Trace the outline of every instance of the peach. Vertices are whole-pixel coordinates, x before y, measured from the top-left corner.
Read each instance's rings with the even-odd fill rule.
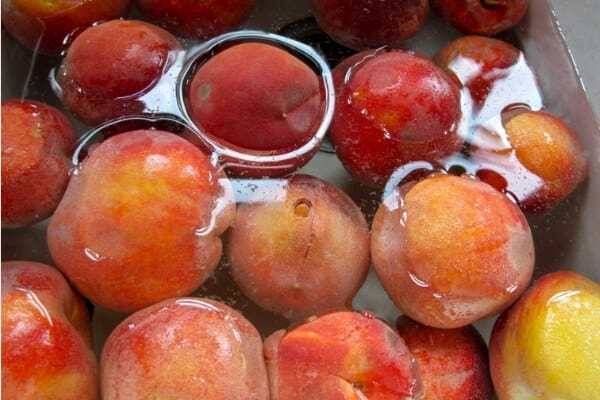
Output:
[[[1,110],[2,116],[1,121],[2,173],[1,197],[2,207],[2,228],[25,226],[42,220],[51,215],[61,199],[69,180],[69,170],[73,167],[69,158],[75,145],[76,133],[71,123],[61,111],[47,104],[31,100],[2,100]]]
[[[232,46],[216,54],[198,68],[191,79],[187,93],[190,116],[203,132],[226,146],[232,146],[236,149],[278,153],[293,150],[308,142],[314,135],[322,120],[324,103],[319,77],[308,65],[288,52],[273,45],[256,42],[247,42]]]
[[[131,0],[56,0],[52,1],[40,0],[3,0],[1,6],[1,14],[2,24],[20,43],[36,52],[51,55],[56,55],[67,48],[69,44],[80,31],[96,23],[107,20],[125,17],[129,10]]]
[[[315,317],[286,331],[276,331],[265,340],[265,355],[271,390],[271,400],[339,399],[404,400],[422,398],[422,389],[417,364],[402,339],[392,327],[368,313],[361,313],[353,311],[338,311]]]
[[[460,94],[456,84],[430,60],[425,57],[408,51],[380,50],[366,50],[341,63],[333,71],[336,84],[336,110],[329,131],[329,138],[342,164],[354,178],[370,186],[383,187],[388,179],[396,169],[412,161],[424,161],[438,165],[447,157],[459,151],[464,141],[457,132],[461,116]]]
[[[355,1],[349,6],[345,0],[312,0],[313,12],[316,19],[321,28],[335,41],[349,48],[359,50],[384,46],[401,47],[410,38],[423,28],[429,10],[429,0],[406,0],[402,1],[382,0],[375,2],[368,0]]]
[[[519,61],[522,56],[521,50],[502,40],[481,36],[470,35],[461,37],[445,45],[434,57],[434,62],[455,79],[458,84],[467,88],[475,103],[481,105],[486,99],[491,91],[497,83],[510,76],[511,70]]]
[[[237,311],[217,301],[193,297],[183,297],[166,300],[135,312],[120,323],[110,334],[101,353],[100,362],[101,393],[103,400],[143,398],[148,399],[269,400],[267,373],[263,356],[262,339],[254,326]]]
[[[133,20],[111,20],[85,29],[70,45],[56,75],[56,80],[60,89],[58,93],[65,107],[84,123],[94,125],[122,116],[142,113],[146,107],[142,96],[155,87],[174,62],[175,53],[182,47],[175,37],[167,31],[157,26],[145,22]]]
[[[372,226],[371,241],[371,255],[374,268],[384,288],[398,308],[414,320],[436,328],[457,328],[498,313],[514,302],[530,282],[534,265],[534,246],[531,230],[525,217],[517,205],[492,187],[473,177],[435,173],[417,182],[410,182],[391,192],[376,212]]]
[[[70,399],[77,400],[98,398],[97,361],[93,350],[91,321],[85,301],[73,291],[61,273],[49,265],[26,261],[2,262],[2,334],[2,397],[9,399]]]
[[[473,325],[450,329],[442,329],[430,327],[419,323],[405,316],[400,316],[396,324],[399,333],[417,362],[424,387],[424,398],[430,400],[488,400],[492,398],[493,388],[488,367],[488,348],[483,338]]]
[[[587,161],[577,135],[564,120],[546,111],[525,111],[511,117],[503,124],[504,131],[496,132],[498,138],[504,138],[507,146],[500,148],[487,148],[484,141],[473,147],[473,157],[477,164],[488,170],[495,171],[504,178],[506,188],[499,188],[511,192],[521,207],[527,214],[541,214],[550,210],[571,194],[587,177]],[[487,181],[485,174],[482,178]]]
[[[48,246],[53,259],[78,290],[93,302],[115,311],[132,312],[166,298],[189,294],[211,275],[219,261],[222,250],[221,235],[234,219],[235,204],[229,181],[218,167],[194,145],[170,132],[155,130],[136,130],[115,135],[98,144],[82,162],[73,176],[65,194],[48,226]]]
[[[136,0],[135,4],[141,12],[166,29],[180,36],[197,39],[207,39],[234,29],[248,19],[254,7],[255,0],[205,0],[201,1],[191,0],[178,1],[146,0]]]
[[[515,26],[525,15],[527,11],[529,0],[432,0],[432,5],[437,12],[453,26],[464,33],[469,34],[475,34],[491,36],[499,33]]]
[[[359,207],[340,189],[318,178],[307,175],[295,175],[290,178],[279,180],[269,192],[269,199],[256,198],[250,202],[239,205],[235,221],[227,234],[225,249],[232,277],[245,295],[263,308],[295,320],[334,308],[348,307],[356,293],[366,278],[369,267],[369,231],[366,220]]]
[[[497,319],[490,336],[490,369],[495,388],[500,400],[531,398],[583,400],[597,398],[600,373],[600,285],[588,278],[575,272],[561,270],[544,275],[535,282],[516,303]]]

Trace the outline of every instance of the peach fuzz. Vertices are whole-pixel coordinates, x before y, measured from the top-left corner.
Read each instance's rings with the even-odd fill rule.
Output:
[[[444,159],[460,150],[464,140],[457,132],[462,114],[458,86],[428,58],[408,51],[379,49],[363,51],[341,62],[333,71],[336,88],[336,109],[329,131],[329,138],[342,164],[355,179],[370,186],[383,187],[388,179],[396,169],[412,161],[425,161],[439,166]]]
[[[268,381],[263,354],[262,339],[254,326],[237,311],[219,302],[202,298],[186,297],[166,300],[134,313],[121,322],[110,334],[101,353],[100,364],[101,395],[104,400],[142,398],[146,399],[269,400]]]
[[[366,278],[369,267],[369,230],[365,218],[360,209],[343,191],[321,179],[307,175],[295,175],[289,178],[280,180],[270,194],[271,199],[260,199],[239,205],[236,218],[226,237],[225,252],[230,264],[230,273],[242,292],[260,306],[292,320],[298,320],[326,310],[349,307],[354,296]]]
[[[248,42],[235,45],[216,54],[198,68],[191,79],[187,95],[190,116],[203,132],[225,146],[241,151],[245,150],[280,153],[293,150],[308,142],[314,135],[322,120],[324,103],[319,77],[308,65],[288,52],[272,45],[256,42]]]
[[[405,400],[422,398],[422,389],[418,369],[415,361],[402,339],[392,327],[368,313],[361,313],[353,311],[337,311],[312,318],[285,331],[276,331],[266,339],[264,346],[271,391],[271,400],[339,399],[350,400],[368,399],[373,400]]]
[[[495,389],[500,400],[531,398],[583,400],[597,398],[600,376],[600,285],[579,273],[562,270],[542,275],[513,306],[500,315],[493,328],[490,340],[490,368]]]
[[[371,235],[371,255],[374,268],[384,288],[398,308],[411,318],[429,326],[440,328],[457,328],[498,313],[514,302],[530,282],[534,265],[534,246],[531,230],[521,210],[507,197],[485,183],[466,175],[458,176],[435,173],[417,182],[411,182],[393,190],[386,198],[375,214]]]
[[[235,214],[235,203],[229,181],[218,167],[194,145],[170,132],[155,130],[136,130],[112,136],[94,147],[78,167],[49,225],[47,234],[49,250],[58,267],[66,274],[77,289],[93,302],[115,311],[132,312],[166,298],[189,294],[203,283],[213,272],[221,257],[222,247],[220,236],[232,222]]]
[[[158,0],[135,0],[135,4],[140,11],[161,26],[177,35],[194,39],[207,39],[234,29],[248,19],[254,8],[255,0],[205,0],[201,1],[191,0],[168,1]]]
[[[417,361],[424,388],[424,398],[428,400],[490,400],[494,392],[488,366],[488,348],[483,338],[473,325],[450,329],[442,329],[430,327],[419,323],[405,316],[397,318],[396,326],[400,335]]]
[[[89,125],[94,125],[123,116],[142,113],[146,106],[141,97],[153,88],[170,67],[174,60],[176,52],[182,49],[177,38],[164,29],[146,22],[134,20],[111,20],[89,27],[78,35],[68,49],[56,74],[56,81],[60,89],[58,93],[64,106],[83,122]]]
[[[312,0],[315,18],[323,31],[335,41],[346,47],[358,50],[387,46],[398,48],[422,29],[429,11],[429,0],[406,0],[402,1],[388,0],[382,0],[375,2],[368,0],[354,1],[350,7],[345,0]]]
[[[8,399],[36,400],[41,399],[71,399],[75,400],[98,399],[97,362],[93,349],[91,321],[86,304],[82,298],[72,290],[67,281],[58,270],[45,264],[26,261],[2,261],[2,335],[2,397]]]
[[[517,115],[509,119],[504,126],[508,140],[518,162],[531,173],[538,177],[541,181],[540,185],[531,189],[518,199],[520,205],[525,212],[535,214],[543,213],[550,210],[572,193],[587,176],[587,162],[577,135],[562,119],[546,111],[528,111]]]
[[[31,100],[2,100],[1,136],[2,158],[1,174],[2,178],[1,192],[2,212],[1,210],[2,228],[25,226],[42,220],[50,216],[60,201],[69,181],[69,171],[73,167],[69,158],[74,147],[77,136],[73,126],[63,113],[50,105]]]
[[[66,49],[75,36],[84,29],[98,22],[124,17],[128,13],[131,1],[127,0],[56,0],[52,1],[40,0],[3,0],[1,5],[2,9],[1,17],[3,26],[23,45],[36,52],[51,55],[57,55]]]

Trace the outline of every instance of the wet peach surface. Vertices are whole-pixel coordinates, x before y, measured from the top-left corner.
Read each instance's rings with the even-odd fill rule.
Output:
[[[23,44],[27,47],[43,54],[57,55],[68,47],[69,41],[80,31],[98,22],[123,17],[128,13],[131,2],[130,0],[60,0],[54,1],[32,0],[4,0],[2,4],[2,25]]]
[[[66,280],[56,269],[48,265],[34,262],[14,261],[2,263],[2,395],[6,398],[33,399],[47,398],[76,399],[96,399],[98,395],[97,364],[92,345],[92,327],[90,317],[83,299],[73,292]]]
[[[455,84],[436,66],[427,58],[413,53],[396,50],[372,52],[368,50],[351,57],[353,63],[343,62],[334,73],[336,80],[336,111],[329,133],[329,137],[338,157],[346,169],[358,180],[372,186],[382,187],[396,169],[412,161],[427,161],[439,166],[442,159],[458,151],[464,140],[457,133],[461,113],[459,92]]]
[[[296,175],[284,181],[281,186],[275,185],[268,197],[240,205],[234,222],[227,236],[225,251],[230,264],[230,272],[244,294],[265,308],[295,320],[333,308],[348,307],[366,277],[369,267],[369,229],[360,208],[343,192],[336,187],[320,179],[306,175]]]
[[[48,218],[57,206],[67,186],[71,165],[69,157],[75,146],[76,133],[72,124],[60,110],[40,102],[28,100],[2,100],[2,228],[30,225]]]
[[[222,246],[219,235],[228,227],[233,218],[235,207],[227,180],[202,152],[185,140],[169,132],[148,130],[140,130],[113,136],[93,149],[74,174],[66,193],[48,227],[48,246],[57,265],[83,294],[94,302],[119,311],[133,311],[169,297],[189,294],[211,275],[221,256]]]
[[[154,86],[170,66],[175,51],[180,49],[181,45],[176,37],[164,29],[146,22],[134,20],[111,20],[86,29],[74,40],[57,71],[56,81],[60,88],[59,93],[63,103],[77,118],[89,125],[95,125],[122,116],[141,113],[146,106],[140,97]]]
[[[495,322],[490,339],[490,368],[495,388],[500,399],[541,398],[565,398],[577,400],[596,398],[600,378],[600,366],[598,362],[598,347],[600,343],[600,285],[577,272],[562,270],[544,275],[536,281],[512,307],[503,312]]]
[[[140,11],[156,23],[179,36],[200,39],[206,39],[235,29],[249,17],[254,8],[255,0],[205,0],[200,2],[192,0],[174,1],[167,2],[160,0],[135,0],[136,5]]]
[[[487,345],[482,336],[472,324],[460,328],[448,329],[433,328],[419,323],[405,316],[400,316],[395,323],[400,335],[405,341],[410,351],[416,359],[424,388],[424,398],[430,400],[489,400],[494,392],[489,372]]]
[[[367,0],[354,1],[350,8],[345,0],[313,0],[314,14],[321,28],[336,41],[349,48],[360,50],[385,46],[400,48],[409,39],[422,29],[429,12],[429,2],[425,0],[407,0],[400,2],[392,0],[382,0],[375,2]]]
[[[287,399],[492,398],[494,390],[500,400],[528,397],[594,398],[598,374],[596,283],[570,272],[549,273],[565,267],[596,276],[596,129],[579,80],[548,3],[532,2],[533,12],[520,25],[492,37],[460,35],[460,30],[486,35],[515,23],[527,1],[434,1],[424,31],[405,40],[422,22],[413,8],[410,23],[378,9],[385,0],[343,10],[329,25],[346,35],[360,19],[340,23],[344,16],[377,17],[377,28],[365,27],[360,39],[392,32],[385,22],[390,16],[406,36],[391,46],[409,49],[370,48],[344,60],[333,69],[335,96],[330,88],[329,71],[301,48],[274,44],[272,35],[247,41],[255,32],[227,43],[213,41],[207,54],[196,53],[205,46],[192,37],[213,35],[194,15],[203,5],[139,0],[131,17],[152,19],[167,30],[148,24],[136,34],[106,33],[87,43],[79,61],[72,63],[82,84],[61,93],[60,57],[33,56],[29,65],[20,62],[29,50],[11,39],[5,5],[25,4],[17,0],[2,2],[3,42],[8,93],[56,103],[71,96],[62,106],[81,133],[93,126],[79,146],[70,169],[68,191],[50,219],[5,224],[7,178],[2,173],[3,259],[42,259],[57,267],[93,307],[95,350],[104,357],[103,397]],[[29,311],[38,312],[34,320],[62,329],[59,351],[49,351],[45,366],[82,366],[77,355],[69,364],[57,359],[78,342],[54,310],[61,309],[89,346],[88,310],[52,304],[60,302],[38,291],[49,282],[31,276],[21,282],[18,323],[5,325],[3,286],[3,392],[17,391],[19,399],[36,386],[55,399],[73,389],[81,399],[85,372],[71,370],[57,379],[32,369],[34,357],[4,359],[4,327],[27,327]],[[244,25],[308,40],[331,67],[353,52],[322,31],[327,24],[305,15],[335,1],[267,2],[260,1]],[[2,164],[28,171],[37,148],[28,140],[30,151],[11,161],[2,154]],[[235,0],[211,7],[215,24],[233,16]],[[8,365],[31,377],[26,390],[4,377]],[[13,204],[25,205],[29,192],[46,191],[44,178],[33,182]],[[28,2],[27,11],[47,11],[63,2]],[[192,119],[192,102],[202,104],[205,120]],[[334,111],[328,139],[320,143],[328,123],[324,110]],[[212,79],[192,86],[193,74],[205,72]],[[67,27],[65,19],[40,19],[52,33],[56,21]],[[472,324],[491,341],[489,364],[485,346]],[[427,3],[417,0],[402,2],[402,11]],[[65,45],[82,36],[83,28],[68,35]],[[461,7],[462,28],[450,14]],[[51,334],[37,328],[31,342]],[[108,128],[96,123],[117,116]],[[254,64],[266,47],[265,64]],[[335,110],[326,105],[336,97]],[[388,324],[401,314],[395,328]]]
[[[306,64],[289,53],[272,45],[261,43],[242,43],[226,49],[210,59],[197,70],[191,79],[188,93],[191,117],[196,124],[208,134],[235,146],[255,150],[279,152],[296,148],[307,142],[314,135],[322,116],[322,95],[318,77]],[[246,65],[241,70],[238,65]]]
[[[271,400],[312,398],[343,399],[421,399],[422,388],[416,364],[402,339],[390,326],[371,315],[350,311],[338,311],[317,317],[290,329],[287,333],[280,331],[274,333],[265,341],[265,352],[271,387]]]
[[[221,303],[209,299],[183,297],[163,301],[130,315],[112,332],[103,349],[100,361],[100,376],[102,399],[142,398],[163,398],[220,400],[231,399],[265,400],[269,399],[267,375],[262,352],[262,340],[256,328],[237,311]]]
[[[405,186],[391,193],[378,209],[372,227],[371,253],[374,267],[384,287],[398,308],[412,318],[427,325],[440,328],[453,328],[466,325],[499,312],[516,300],[530,282],[534,265],[534,246],[531,231],[525,217],[518,207],[505,196],[490,186],[472,177],[435,174],[416,183]]]

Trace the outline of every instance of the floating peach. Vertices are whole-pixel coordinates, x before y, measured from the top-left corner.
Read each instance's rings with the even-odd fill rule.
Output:
[[[225,248],[232,276],[244,294],[263,308],[295,320],[334,308],[348,307],[366,277],[369,267],[369,232],[366,220],[358,206],[340,189],[318,178],[306,175],[295,175],[290,178],[273,182],[273,188],[268,189],[264,199],[259,196],[253,201],[239,205],[235,221],[228,233]]]
[[[286,332],[278,331],[269,336],[265,342],[265,354],[269,376],[272,400],[339,399],[401,400],[422,399],[422,389],[418,369],[414,359],[401,338],[393,328],[372,315],[349,311],[338,311],[314,318],[294,327]]]
[[[571,271],[558,271],[544,275],[535,282],[516,303],[496,320],[490,339],[490,369],[496,391],[500,400],[531,398],[583,400],[597,398],[600,379],[600,285],[586,277]]]
[[[353,64],[344,61],[334,69],[336,88],[336,110],[329,132],[329,138],[342,164],[357,180],[372,186],[383,187],[388,179],[396,169],[412,161],[424,161],[439,165],[443,159],[460,150],[464,140],[456,133],[461,118],[460,95],[456,84],[430,60],[414,53],[400,50],[379,51],[367,50],[351,57]]]
[[[408,183],[390,193],[376,212],[372,226],[371,251],[373,265],[385,289],[399,309],[412,318],[426,325],[439,328],[456,328],[495,314],[507,308],[525,289],[531,278],[534,265],[534,247],[532,234],[527,221],[518,206],[491,186],[473,177],[439,174],[432,174],[421,181]]]
[[[417,361],[424,388],[424,398],[430,400],[488,400],[492,398],[493,388],[488,367],[488,351],[486,343],[481,335],[472,325],[451,329],[442,329],[430,327],[419,323],[405,316],[400,316],[397,321],[398,332]]]
[[[529,0],[432,0],[432,5],[440,15],[450,23],[454,27],[467,34],[494,35],[513,27],[524,17],[527,11]]]
[[[31,100],[2,100],[2,139],[2,183],[1,187],[2,217],[2,228],[28,225],[40,221],[51,215],[61,199],[69,180],[69,170],[73,167],[69,157],[75,145],[76,133],[71,123],[61,111],[49,105]]]
[[[402,1],[382,0],[375,2],[368,0],[354,1],[350,6],[345,0],[313,0],[314,15],[321,28],[333,39],[344,46],[358,50],[380,47],[385,45],[393,47],[400,47],[410,38],[423,28],[429,10],[429,0],[406,0]]]
[[[127,318],[111,332],[102,351],[100,362],[101,397],[106,400],[128,398],[164,399],[247,400],[269,400],[268,382],[262,348],[262,339],[253,325],[237,311],[219,302],[201,298],[185,297],[166,300],[134,313]]]
[[[254,7],[255,0],[229,0],[225,2],[221,0],[205,0],[201,1],[191,0],[176,1],[148,0],[136,0],[135,3],[138,9],[157,23],[175,34],[194,39],[207,39],[234,29],[244,22],[250,15]]]
[[[125,17],[129,9],[131,0],[57,0],[53,1],[39,0],[4,0],[1,5],[2,9],[2,25],[21,43],[32,50],[45,54],[56,55],[67,48],[71,40],[82,30],[98,22]]]
[[[143,98],[159,81],[172,65],[175,54],[182,47],[174,36],[162,28],[145,22],[133,20],[111,20],[86,29],[70,45],[57,73],[56,79],[59,87],[59,95],[65,107],[71,111],[77,118],[89,125],[94,125],[123,116],[142,113],[146,108]]]
[[[65,194],[48,226],[48,244],[50,252],[58,267],[66,274],[77,289],[91,301],[113,310],[130,312],[167,298],[191,293],[211,275],[220,258],[222,249],[220,235],[230,224],[234,217],[235,205],[228,179],[210,159],[191,143],[169,132],[154,130],[138,130],[115,135],[98,144],[82,162],[73,176]]]
[[[434,61],[450,75],[462,86],[468,88],[470,95],[477,104],[482,104],[496,84],[509,76],[512,68],[518,63],[522,54],[520,50],[507,42],[497,39],[481,36],[469,35],[460,37],[444,46],[434,57]]]
[[[97,363],[93,349],[91,320],[84,300],[72,290],[67,281],[59,271],[48,265],[35,262],[21,261],[2,262],[2,396],[7,399],[67,399],[78,400],[98,398]]]
[[[525,212],[532,214],[539,214],[549,211],[572,193],[587,176],[587,161],[577,135],[562,119],[546,111],[526,111],[512,117],[504,125],[504,132],[498,132],[499,137],[505,137],[508,143],[507,148],[495,149],[488,149],[483,145],[473,146],[474,159],[489,170],[496,171],[506,181],[506,190],[511,192]],[[509,168],[502,168],[506,164]]]

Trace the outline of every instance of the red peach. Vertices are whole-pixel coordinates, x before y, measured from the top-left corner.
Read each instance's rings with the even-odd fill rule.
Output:
[[[419,323],[405,316],[400,316],[396,324],[400,335],[417,361],[424,388],[424,398],[430,400],[490,400],[494,392],[488,367],[488,351],[486,343],[480,333],[471,325],[453,329],[442,329],[430,327]]]
[[[280,153],[293,150],[308,142],[314,136],[323,116],[323,98],[318,76],[308,65],[288,52],[269,44],[248,42],[232,46],[213,56],[194,73],[189,86],[188,99],[191,117],[196,124],[208,135],[215,138],[226,146],[232,146],[237,149]]]
[[[406,40],[412,37],[423,28],[429,10],[429,0],[406,0],[402,1],[386,0],[373,1],[367,0],[354,1],[350,6],[345,0],[312,0],[316,20],[325,33],[337,42],[349,48],[359,50],[384,46],[399,47],[404,44]]]
[[[270,197],[239,205],[235,221],[228,232],[225,248],[232,276],[244,294],[263,308],[295,320],[334,308],[348,307],[365,279],[369,268],[369,232],[366,220],[359,207],[340,189],[318,178],[306,175],[297,175],[284,180],[279,180],[269,192]]]
[[[511,69],[519,60],[522,55],[521,51],[512,45],[501,40],[482,36],[463,36],[445,45],[434,57],[435,63],[447,72],[461,86],[465,86],[476,103],[480,105],[485,101],[488,95],[496,83],[509,76]]]
[[[512,307],[503,312],[496,321],[491,334],[489,347],[491,376],[499,399],[549,398],[581,400],[597,398],[600,379],[600,287],[598,283],[576,272],[561,270],[544,275],[535,282]]]
[[[402,339],[393,328],[372,315],[349,311],[338,311],[313,318],[286,331],[277,331],[265,340],[265,355],[271,390],[271,400],[284,400],[326,399],[355,400],[365,399],[376,400],[395,400],[422,399],[422,390],[419,372],[415,361]]]
[[[125,17],[129,9],[131,0],[56,0],[52,1],[40,0],[3,0],[1,6],[2,25],[21,43],[32,50],[45,54],[56,55],[67,48],[71,40],[82,30],[98,22]]]
[[[334,69],[336,88],[336,110],[329,132],[329,137],[342,164],[355,178],[368,185],[382,187],[396,169],[411,161],[425,161],[439,165],[444,158],[460,150],[463,140],[457,133],[461,113],[459,92],[457,87],[446,74],[428,59],[414,53],[397,50],[367,50],[352,57],[353,64],[344,61]]]
[[[190,38],[201,39],[207,39],[234,29],[244,22],[250,15],[254,7],[255,0],[205,0],[201,1],[191,0],[168,1],[156,0],[136,0],[135,4],[141,12],[166,29],[178,35]]]
[[[97,363],[93,350],[91,321],[85,301],[72,290],[65,278],[54,268],[42,263],[23,261],[2,262],[2,342],[2,398],[29,400],[29,399],[70,399],[77,400],[98,398]]]
[[[371,255],[375,270],[392,301],[408,316],[424,324],[439,328],[454,328],[467,325],[504,310],[524,291],[531,278],[534,265],[534,245],[531,231],[525,217],[517,205],[492,187],[475,178],[436,173],[418,182],[408,183],[394,190],[377,210],[372,226],[371,239]]]
[[[475,34],[491,36],[499,33],[515,26],[525,15],[527,11],[529,0],[432,0],[432,5],[438,13],[454,27],[467,34]]]
[[[267,374],[262,349],[262,340],[254,326],[237,311],[221,303],[212,300],[190,297],[169,299],[136,312],[125,319],[112,331],[103,348],[100,360],[100,377],[102,398],[106,400],[142,398],[150,399],[269,400]]]
[[[141,113],[146,107],[141,97],[153,88],[173,63],[174,53],[182,47],[174,36],[162,28],[145,22],[132,20],[111,20],[86,29],[71,44],[61,64],[56,77],[60,90],[60,94],[63,104],[79,119],[89,125],[95,125],[122,116]]]
[[[49,105],[31,100],[2,100],[1,110],[2,176],[1,194],[2,210],[2,228],[28,225],[40,221],[51,215],[61,199],[69,180],[69,171],[72,167],[69,157],[75,145],[76,133],[71,123],[61,111]]]
[[[229,181],[204,153],[189,142],[169,132],[154,130],[138,130],[115,135],[97,145],[82,162],[72,179],[63,198],[48,226],[48,244],[50,252],[58,267],[65,273],[80,292],[94,302],[117,311],[133,311],[170,297],[189,294],[211,275],[221,256],[222,244],[219,236],[230,224],[234,217],[235,205]]]

